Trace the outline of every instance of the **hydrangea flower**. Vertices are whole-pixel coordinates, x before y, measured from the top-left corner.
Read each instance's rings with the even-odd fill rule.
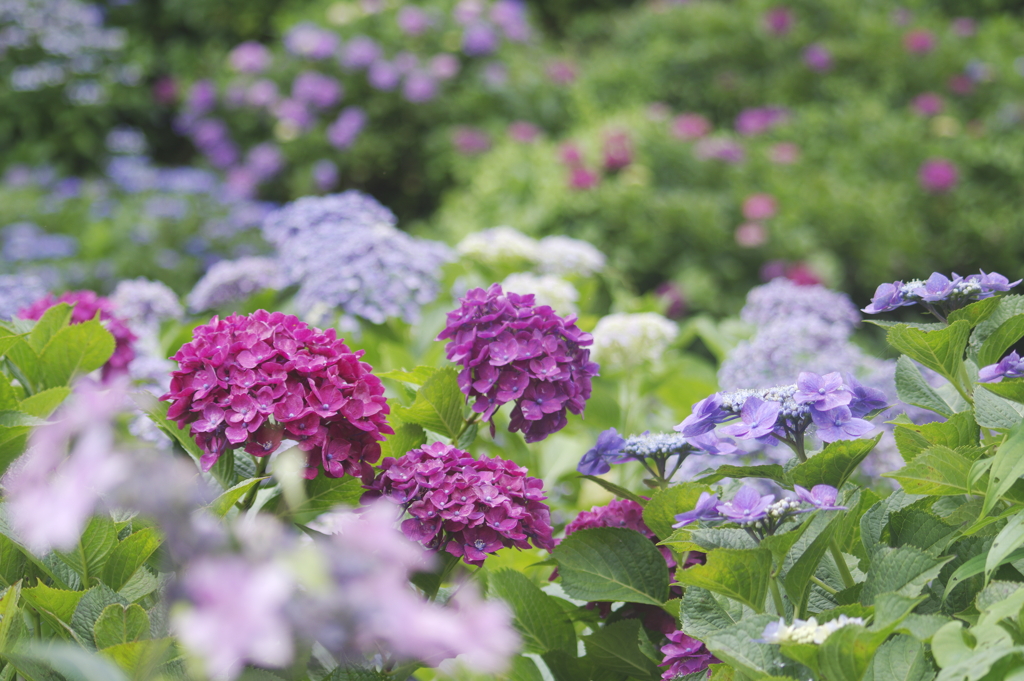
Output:
[[[518,259],[533,263],[540,259],[540,246],[536,240],[509,226],[499,226],[469,234],[457,244],[456,249],[459,255],[483,262],[488,265],[497,265]]]
[[[571,283],[557,276],[551,275],[535,275],[531,273],[512,273],[501,283],[504,290],[522,295],[527,294],[532,294],[539,305],[547,305],[562,313],[575,312],[579,293]]]
[[[542,481],[527,475],[526,469],[503,459],[484,457],[478,460],[453,446],[438,442],[411,451],[399,458],[388,457],[383,460],[379,474],[368,487],[371,496],[382,495],[403,506],[412,517],[403,521],[401,527],[406,536],[432,550],[444,550],[472,565],[482,565],[486,555],[504,547],[529,548],[531,544],[549,550],[554,547],[549,509],[544,500]]]
[[[1018,378],[1024,376],[1024,362],[1016,351],[1012,351],[997,363],[983,367],[979,371],[978,382],[989,383],[994,383],[1001,382],[1003,378]]]
[[[68,291],[57,298],[49,294],[19,311],[17,316],[22,319],[39,320],[48,309],[60,303],[68,303],[74,306],[71,318],[71,324],[78,324],[94,319],[98,314],[102,324],[114,337],[116,343],[114,353],[101,369],[104,380],[125,374],[130,363],[135,356],[133,344],[137,339],[124,320],[115,314],[113,302],[89,290]]]
[[[678,324],[653,311],[643,313],[619,313],[607,315],[599,320],[593,332],[594,341],[593,354],[595,359],[607,367],[622,371],[628,371],[646,362],[656,362],[661,358],[678,335]]]
[[[254,456],[266,456],[274,452],[284,437],[296,441],[307,457],[305,478],[315,478],[321,467],[329,477],[372,476],[370,465],[378,459],[383,434],[394,433],[385,420],[390,409],[384,397],[384,388],[367,363],[360,361],[363,351],[352,352],[331,328],[325,332],[310,327],[293,316],[260,310],[248,316],[233,315],[223,320],[214,317],[209,324],[195,328],[192,339],[173,356],[180,368],[172,373],[171,389],[160,398],[171,402],[167,415],[183,429],[187,424],[204,454],[200,463],[208,471],[227,449],[241,447]]]
[[[189,309],[194,312],[214,309],[242,301],[260,291],[267,289],[280,289],[286,284],[277,262],[269,258],[253,256],[231,261],[226,260],[215,263],[195,285],[186,298]]]
[[[979,274],[974,274],[964,277],[952,272],[952,279],[941,273],[935,272],[926,280],[899,281],[879,285],[871,302],[863,311],[870,315],[893,310],[903,306],[920,304],[943,321],[950,311],[961,308],[975,301],[989,298],[1000,292],[1005,292],[1020,284],[1022,280],[1010,282],[1007,277],[995,272],[987,273],[982,270]]]
[[[459,386],[467,398],[474,398],[473,410],[488,422],[503,404],[514,401],[509,428],[513,432],[522,431],[527,442],[537,442],[567,425],[566,411],[581,415],[591,394],[591,378],[597,375],[599,366],[589,360],[592,337],[576,328],[574,315],[561,318],[549,306],[536,306],[533,295],[506,294],[497,283],[486,289],[472,289],[460,302],[460,307],[448,314],[446,328],[438,335],[438,340],[450,339],[445,348],[447,358],[463,367],[459,375]]]
[[[666,634],[669,642],[660,649],[664,656],[663,662],[658,666],[667,667],[662,674],[663,681],[673,681],[678,678],[706,670],[710,664],[717,664],[721,662],[707,648],[702,642],[687,635],[681,629]]]
[[[29,222],[17,222],[2,229],[2,255],[5,260],[12,261],[27,261],[61,259],[73,257],[78,252],[78,242],[74,237],[60,234],[50,234],[44,231],[36,224]]]
[[[115,313],[128,322],[137,335],[149,331],[154,331],[163,320],[183,318],[184,310],[175,292],[161,282],[141,278],[120,281],[110,297]]]
[[[602,270],[607,262],[603,253],[587,241],[559,235],[543,237],[537,244],[536,258],[539,272],[561,276],[590,276]]]
[[[7,320],[12,318],[22,309],[43,298],[47,295],[47,288],[42,278],[32,274],[13,274],[11,275],[0,275],[0,319]]]
[[[738,524],[758,539],[774,534],[781,525],[796,515],[817,510],[846,510],[846,507],[836,505],[838,492],[834,487],[819,484],[809,491],[796,485],[797,498],[782,497],[777,499],[771,494],[763,495],[752,485],[742,485],[729,501],[720,501],[716,493],[702,492],[693,510],[675,515],[674,528],[683,528],[697,521],[710,522],[732,522]]]
[[[610,471],[610,464],[620,463],[626,460],[619,455],[626,441],[618,433],[614,427],[600,433],[594,447],[586,452],[577,466],[577,471],[584,475],[601,475]]]
[[[795,619],[792,625],[787,625],[783,618],[766,626],[762,634],[762,639],[758,642],[773,644],[811,644],[820,645],[833,633],[843,627],[852,625],[865,626],[864,620],[859,617],[852,617],[842,614],[838,618],[819,625],[815,617],[806,620]]]

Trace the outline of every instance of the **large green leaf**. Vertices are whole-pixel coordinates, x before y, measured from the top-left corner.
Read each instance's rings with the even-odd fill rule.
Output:
[[[232,509],[237,502],[241,500],[251,488],[270,477],[264,475],[263,477],[247,478],[226,490],[215,499],[211,503],[208,508],[216,516],[223,517]]]
[[[1024,403],[1024,378],[1016,378],[1012,379],[1006,379],[997,383],[983,383],[979,385],[986,390],[1006,399],[1019,403]],[[976,391],[978,395],[982,391]]]
[[[941,495],[960,495],[968,492],[968,479],[974,461],[945,446],[935,445],[923,451],[902,469],[882,475],[897,480],[906,492],[910,494]]]
[[[414,423],[403,423],[397,424],[392,423],[395,433],[387,436],[386,442],[381,443],[382,456],[398,458],[412,450],[421,447],[426,441],[426,435],[422,426]]]
[[[583,638],[587,655],[597,667],[621,673],[636,679],[658,679],[660,675],[656,661],[645,655],[641,648],[640,637],[646,635],[642,632],[640,620],[628,619],[612,623],[598,629],[592,634]]]
[[[995,569],[1003,563],[1005,558],[1024,543],[1024,513],[1018,513],[1009,520],[993,541],[986,558],[985,565],[985,582],[987,585]]]
[[[993,297],[971,303],[964,307],[953,311],[948,314],[947,321],[951,323],[962,320],[966,320],[973,328],[989,317],[990,317],[999,305],[1001,299]]]
[[[701,640],[705,640],[715,633],[727,629],[741,619],[742,613],[741,607],[736,604],[737,613],[730,613],[714,595],[711,591],[698,587],[692,586],[685,589],[682,606],[680,610],[682,629],[692,636]]]
[[[145,610],[136,603],[126,607],[119,604],[111,604],[104,608],[93,627],[94,641],[98,649],[104,649],[113,646],[128,643],[149,637],[150,625],[150,620]]]
[[[1024,423],[1020,423],[1009,432],[1006,439],[999,447],[994,457],[989,476],[989,482],[982,509],[981,517],[987,516],[994,506],[1024,473]]]
[[[833,681],[861,681],[871,662],[876,650],[888,636],[888,632],[870,632],[857,625],[847,625],[832,633],[819,648],[818,655],[818,665],[823,677]]]
[[[357,505],[361,497],[366,492],[359,479],[348,476],[340,478],[333,478],[323,475],[306,482],[306,501],[294,511],[295,520],[304,523],[340,505],[351,506]]]
[[[817,570],[818,565],[828,549],[838,521],[837,517],[831,520],[812,541],[790,568],[783,583],[786,591],[799,617],[803,617],[806,611],[808,599],[812,584],[811,579]]]
[[[879,594],[891,592],[904,596],[917,596],[925,585],[938,575],[943,565],[950,561],[952,557],[938,558],[913,546],[905,546],[895,549],[884,549],[873,559],[861,592],[861,602],[866,605],[871,605]]]
[[[411,371],[403,369],[384,372],[377,374],[379,378],[394,380],[409,384],[418,387],[424,385],[434,373],[438,371],[436,367],[420,365],[416,367]]]
[[[454,441],[463,427],[465,410],[464,399],[458,384],[458,373],[452,366],[444,369],[439,369],[430,376],[419,390],[413,405],[407,408],[395,406],[393,412],[397,418],[408,423],[414,423]]]
[[[891,328],[887,334],[887,341],[891,346],[923,365],[937,372],[955,385],[963,386],[966,375],[963,359],[964,354],[971,332],[971,323],[965,320],[958,320],[941,330],[925,331],[902,325]]]
[[[126,537],[113,548],[102,570],[102,581],[115,591],[120,591],[136,572],[159,547],[162,541],[157,531],[152,528],[144,528]]]
[[[488,587],[511,607],[515,618],[514,623],[522,638],[526,651],[540,654],[552,650],[563,650],[570,654],[577,651],[577,642],[574,628],[565,611],[559,606],[554,597],[545,593],[522,573],[508,569],[503,569],[489,575]]]
[[[895,381],[898,397],[903,402],[936,412],[943,416],[949,417],[953,414],[953,410],[945,400],[923,377],[920,370],[909,357],[902,355],[897,359],[895,374]]]
[[[979,429],[970,410],[952,415],[948,420],[918,425],[910,423],[898,423],[894,430],[894,436],[901,455],[907,463],[911,462],[918,454],[932,445],[943,445],[951,449],[963,446],[977,445],[979,441]]]
[[[26,338],[27,343],[37,354],[41,354],[50,341],[61,329],[65,328],[70,324],[73,312],[73,306],[67,303],[58,303],[44,311],[43,315],[34,324],[31,331]]]
[[[103,327],[98,318],[62,328],[49,340],[39,357],[41,368],[42,387],[49,388],[68,385],[76,374],[90,372],[101,367],[113,354],[116,343],[114,337]]]
[[[987,389],[975,390],[975,397],[974,412],[977,423],[983,428],[999,430],[1009,430],[1021,422],[1024,411],[1024,405],[1004,398]]]
[[[977,354],[978,367],[982,367],[997,363],[1002,357],[1004,353],[1024,336],[1024,314],[1018,314],[1006,320],[985,340]]]
[[[71,626],[81,641],[90,647],[95,648],[93,629],[94,625],[108,606],[116,604],[125,607],[131,605],[128,601],[105,585],[100,583],[83,594],[71,618]]]
[[[643,519],[646,525],[661,539],[667,539],[672,533],[676,515],[693,509],[701,493],[710,491],[709,487],[700,483],[683,483],[665,489],[656,491],[644,507],[643,514]]]
[[[668,598],[669,574],[664,558],[651,541],[641,533],[630,529],[605,527],[580,530],[566,537],[551,553],[558,565],[563,589],[572,597],[587,601],[621,601],[662,605]]]
[[[986,552],[975,556],[961,564],[951,575],[947,581],[943,596],[943,601],[947,598],[954,588],[969,578],[983,573],[987,569],[988,557]],[[994,561],[993,570],[1002,565],[1024,559],[1024,548],[1018,548],[1007,555],[997,562]]]
[[[22,589],[22,597],[32,607],[49,613],[61,621],[70,625],[72,617],[84,592],[55,589],[41,582],[34,587]]]
[[[37,393],[21,401],[16,408],[20,411],[42,419],[49,417],[56,409],[71,393],[71,388],[64,386],[47,389]]]
[[[79,541],[72,551],[58,553],[59,557],[81,577],[83,585],[87,588],[100,579],[102,571],[108,557],[117,545],[117,532],[114,522],[107,516],[94,516],[86,527]]]
[[[829,444],[820,452],[811,456],[808,460],[799,464],[790,471],[790,479],[796,484],[808,489],[816,485],[825,484],[839,489],[874,447],[881,437],[881,433],[870,439],[840,440]]]
[[[940,555],[946,547],[959,533],[958,528],[948,525],[936,516],[913,507],[908,507],[891,514],[889,522],[890,540],[891,546],[896,547],[907,545],[914,546],[934,555]]]
[[[777,616],[765,615],[750,615],[723,629],[709,633],[702,639],[709,649],[722,661],[755,679],[776,674],[785,674],[787,666],[795,666],[784,659],[776,646],[755,642],[762,637],[765,628],[768,624],[777,620]]]
[[[757,612],[763,612],[772,566],[772,553],[765,549],[715,549],[706,553],[706,563],[702,565],[695,565],[685,570],[677,572],[676,578],[683,585],[696,586],[734,599],[752,608]]]
[[[728,478],[738,479],[749,478],[769,479],[783,486],[788,486],[789,482],[782,466],[778,464],[770,464],[766,465],[742,466],[725,465],[720,466],[711,473],[701,476],[697,481],[702,483],[709,484]]]

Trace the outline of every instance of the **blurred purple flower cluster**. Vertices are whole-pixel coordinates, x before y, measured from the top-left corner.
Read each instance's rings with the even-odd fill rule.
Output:
[[[324,333],[285,313],[260,311],[248,316],[236,315],[195,328],[192,341],[186,344],[172,357],[181,367],[172,373],[171,390],[160,399],[171,401],[167,416],[183,428],[187,425],[203,452],[202,467],[208,471],[228,448],[244,447],[253,456],[268,456],[276,450],[283,437],[295,440],[307,456],[305,478],[315,478],[321,467],[330,478],[347,474],[372,479],[371,464],[379,458],[382,436],[393,432],[384,419],[390,411],[380,380],[371,373],[373,367],[359,360],[364,351],[352,352],[331,328]]]
[[[551,550],[554,546],[548,506],[544,503],[543,484],[541,480],[527,475],[527,471],[513,462],[487,457],[477,460],[462,450],[439,442],[413,450],[398,458],[388,457],[382,462],[380,474],[368,487],[371,496],[382,495],[401,505],[412,517],[403,521],[401,527],[406,536],[433,550],[444,550],[472,565],[481,565],[488,554],[505,547],[529,548],[531,540],[536,547]]]
[[[717,494],[702,492],[694,509],[675,516],[676,528],[685,527],[697,521],[712,522],[732,522],[761,532],[762,536],[771,534],[788,519],[795,515],[816,510],[846,510],[836,504],[838,492],[834,487],[822,484],[808,490],[798,485],[795,486],[796,498],[775,498],[773,494],[763,495],[753,486],[743,484],[730,501],[720,501]]]
[[[581,415],[591,394],[591,378],[597,375],[599,366],[589,360],[592,337],[576,328],[574,314],[562,319],[548,306],[536,306],[533,295],[505,294],[497,283],[486,289],[472,289],[460,302],[460,307],[449,313],[445,330],[438,336],[438,340],[450,339],[445,348],[447,358],[464,367],[459,376],[460,389],[469,398],[475,398],[472,409],[488,422],[502,405],[514,401],[510,424],[511,432],[522,431],[527,442],[537,442],[567,425],[566,411]]]
[[[875,314],[894,310],[901,307],[919,304],[944,321],[948,313],[975,301],[993,297],[999,292],[1005,292],[1020,284],[1022,280],[1010,282],[1007,277],[995,272],[988,273],[981,270],[980,274],[974,274],[963,277],[953,272],[951,278],[935,271],[927,280],[898,281],[879,285],[871,302],[863,311],[869,314]]]

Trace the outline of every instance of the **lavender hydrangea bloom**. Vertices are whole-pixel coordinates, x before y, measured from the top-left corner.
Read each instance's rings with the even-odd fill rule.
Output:
[[[893,310],[899,307],[913,304],[913,301],[907,301],[903,299],[901,290],[903,282],[897,281],[891,284],[885,283],[878,286],[870,304],[862,310],[866,313],[875,314]]]
[[[761,495],[754,487],[744,484],[730,501],[718,503],[716,509],[724,519],[743,524],[752,523],[767,517],[767,512],[775,498],[771,495]]]
[[[161,322],[168,319],[180,319],[185,313],[176,293],[163,283],[141,278],[131,280],[121,280],[110,297],[116,314],[126,321],[138,336],[150,330],[154,332]]]
[[[674,518],[676,521],[672,528],[681,528],[700,520],[710,521],[711,520],[720,520],[722,516],[718,509],[719,501],[717,494],[713,494],[706,492],[702,492],[693,510],[678,514]]]
[[[775,429],[777,420],[782,408],[778,402],[772,401],[764,401],[758,397],[752,396],[745,401],[740,413],[741,423],[727,426],[720,430],[723,434],[743,439],[752,439],[763,438],[772,434]]]
[[[854,394],[845,388],[841,375],[837,372],[828,373],[823,376],[810,372],[801,372],[797,381],[798,389],[793,398],[799,403],[813,405],[814,410],[825,411],[850,404]]]
[[[717,425],[731,418],[731,414],[722,408],[722,399],[718,392],[692,405],[692,414],[688,416],[674,429],[688,437],[696,437],[714,430]]]
[[[189,309],[195,312],[219,308],[230,303],[239,302],[264,289],[279,289],[285,285],[278,263],[272,259],[260,257],[249,257],[231,261],[222,261],[214,264],[196,284],[186,298]]]
[[[375,41],[369,37],[360,35],[352,38],[344,48],[339,61],[346,69],[353,70],[366,68],[380,58],[381,50]]]
[[[981,273],[962,277],[954,272],[950,278],[939,272],[934,273],[925,281],[917,280],[880,285],[870,305],[863,311],[872,314],[893,310],[900,306],[911,305],[919,303],[943,321],[950,311],[961,308],[972,302],[992,297],[998,292],[1005,292],[1020,284],[1022,280],[1011,282],[1004,276],[998,273]]]
[[[740,314],[743,321],[762,327],[778,321],[780,317],[813,317],[824,322],[848,329],[852,329],[860,324],[861,318],[857,308],[846,294],[832,291],[821,285],[799,285],[783,277],[778,277],[766,284],[751,289],[747,296],[745,304]]]
[[[361,107],[353,106],[343,109],[338,117],[327,129],[327,139],[332,146],[338,149],[346,149],[352,146],[367,123],[367,115]]]
[[[43,279],[33,274],[16,274],[12,275],[0,275],[0,319],[8,320],[14,317],[20,310],[45,297],[48,291]]]
[[[694,447],[712,455],[724,455],[733,453],[737,451],[737,446],[730,440],[720,438],[713,432],[708,432],[701,435],[687,438],[687,442]]]
[[[798,485],[794,485],[794,490],[801,501],[810,505],[815,509],[822,510],[846,510],[846,507],[836,505],[838,490],[831,486],[823,484],[814,486],[810,491]]]
[[[862,419],[854,418],[850,409],[844,405],[828,411],[811,410],[811,416],[817,428],[817,436],[826,443],[841,440],[847,440],[859,438],[872,431],[874,427],[868,422]]]
[[[916,288],[913,292],[922,300],[928,302],[937,302],[945,300],[954,289],[955,282],[944,275],[936,272],[931,275],[928,280],[924,282],[923,286]]]
[[[845,383],[852,394],[852,399],[848,405],[854,417],[860,418],[874,411],[883,409],[889,405],[889,401],[885,394],[882,390],[861,384],[852,374],[847,374]]]
[[[599,434],[595,447],[587,451],[582,458],[577,467],[578,472],[585,475],[599,475],[609,472],[611,463],[619,463],[619,455],[622,447],[625,443],[625,439],[620,436],[614,427]]]
[[[1000,382],[1005,378],[1018,378],[1024,376],[1024,362],[1016,351],[1013,351],[1001,359],[998,363],[982,367],[979,371],[978,381],[984,383],[995,383]]]
[[[74,256],[78,250],[77,240],[71,236],[47,233],[34,223],[26,222],[19,222],[6,226],[2,232],[2,255],[5,260],[12,261],[47,260],[68,258]]]
[[[297,25],[288,30],[284,37],[285,48],[294,55],[316,60],[324,59],[333,55],[338,48],[339,40],[337,35],[310,22],[305,22]]]

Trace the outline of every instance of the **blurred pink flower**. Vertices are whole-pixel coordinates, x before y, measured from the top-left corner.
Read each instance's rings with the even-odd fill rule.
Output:
[[[942,112],[944,105],[942,98],[938,94],[929,92],[917,96],[912,101],[911,106],[916,113],[922,116],[929,117],[937,115]]]
[[[945,193],[952,189],[959,181],[959,174],[956,166],[949,160],[942,158],[932,158],[925,161],[919,168],[918,178],[922,188],[931,193]]]
[[[569,184],[572,189],[579,190],[589,190],[595,187],[600,182],[600,177],[595,173],[582,166],[576,166],[571,169]]]
[[[951,26],[953,33],[959,37],[972,37],[976,32],[976,23],[974,19],[966,17],[960,17],[953,19]]]
[[[814,71],[821,73],[831,70],[833,64],[831,52],[824,46],[818,43],[815,43],[808,46],[803,53],[803,58],[806,65]]]
[[[763,15],[763,23],[767,31],[772,34],[778,36],[783,36],[790,32],[793,26],[795,19],[793,13],[788,8],[781,6],[771,8]]]
[[[171,76],[162,76],[155,81],[152,87],[153,98],[160,104],[165,105],[173,104],[177,101],[178,93],[178,89],[176,81]]]
[[[604,167],[606,171],[615,172],[624,168],[631,164],[633,159],[633,152],[631,140],[627,132],[619,130],[610,133],[604,140]]]
[[[671,131],[674,136],[683,140],[693,140],[702,138],[711,132],[712,127],[709,121],[703,115],[692,113],[685,113],[676,117],[673,121]]]
[[[561,145],[559,152],[562,163],[572,166],[574,166],[582,164],[582,153],[578,147],[572,143],[565,143]]]
[[[490,139],[486,132],[476,128],[465,126],[459,126],[452,132],[452,141],[457,150],[464,155],[478,155],[490,149],[491,145]]]
[[[700,160],[718,160],[728,163],[742,163],[746,157],[744,148],[738,143],[724,137],[708,137],[698,141],[694,146],[693,153]]]
[[[529,122],[528,121],[515,121],[509,125],[508,134],[514,141],[522,143],[530,143],[536,140],[542,132],[536,125]]]
[[[251,74],[260,73],[270,66],[272,59],[272,55],[267,47],[256,41],[246,41],[233,48],[227,58],[232,69],[238,72]]]
[[[441,53],[432,58],[429,65],[429,70],[432,75],[439,80],[448,80],[454,77],[459,73],[461,66],[459,60],[455,55],[448,53]]]
[[[915,54],[925,54],[930,52],[937,46],[937,40],[934,34],[930,31],[923,29],[913,29],[905,34],[903,38],[903,44],[906,51]]]
[[[577,69],[572,63],[563,60],[559,60],[550,63],[547,67],[546,71],[548,78],[558,85],[568,85],[574,82],[577,77]]]
[[[958,74],[951,77],[948,82],[948,86],[950,91],[957,95],[964,96],[971,94],[974,91],[975,85],[974,81],[966,74]]]
[[[777,203],[775,199],[772,195],[764,193],[760,193],[749,196],[745,200],[742,207],[742,212],[745,219],[752,221],[757,221],[769,219],[775,216],[777,212]]]
[[[780,142],[771,146],[769,150],[769,160],[773,163],[784,165],[796,163],[800,157],[800,149],[798,145],[788,142]]]
[[[768,237],[766,229],[762,224],[754,222],[741,224],[735,231],[735,242],[742,247],[749,248],[757,247],[766,243]]]
[[[431,18],[425,11],[418,7],[411,5],[407,5],[402,7],[397,16],[397,20],[400,30],[407,35],[413,36],[417,36],[423,33],[429,29],[433,22]]]

